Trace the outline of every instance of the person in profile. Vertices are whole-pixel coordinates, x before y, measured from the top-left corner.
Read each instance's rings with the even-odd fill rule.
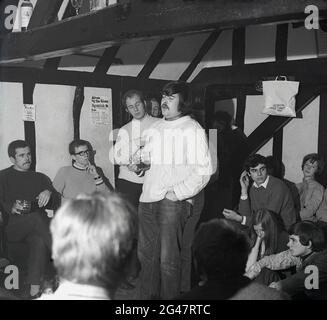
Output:
[[[53,242],[52,246],[54,263],[60,278],[60,284],[54,294],[40,296],[44,300],[109,300],[114,299],[116,290],[126,277],[126,271],[130,260],[133,247],[133,243],[137,229],[136,216],[131,205],[115,192],[108,194],[96,192],[91,195],[80,195],[75,199],[66,201],[56,214],[50,225]]]
[[[187,293],[181,295],[176,299],[185,300],[218,300],[248,298],[249,297],[254,300],[268,299],[277,300],[283,299],[282,295],[275,291],[261,284],[252,282],[248,277],[244,276],[246,265],[251,248],[250,241],[246,233],[242,231],[236,223],[222,219],[213,219],[209,221],[202,223],[196,233],[193,243],[193,250],[195,261],[195,267],[201,280],[199,284],[192,289]],[[247,292],[245,297],[243,290]]]

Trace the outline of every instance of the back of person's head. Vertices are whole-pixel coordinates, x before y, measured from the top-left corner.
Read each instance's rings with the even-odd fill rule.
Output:
[[[324,170],[325,162],[322,156],[316,153],[313,153],[305,155],[302,161],[301,169],[303,170],[304,168],[305,163],[308,161],[312,164],[316,162],[317,162],[317,171],[315,172],[315,176],[316,176],[320,175],[323,171]]]
[[[144,95],[142,91],[135,89],[131,89],[127,91],[123,94],[121,101],[121,102],[124,108],[127,108],[127,106],[126,102],[128,98],[131,98],[137,95],[144,104]]]
[[[244,274],[248,256],[250,251],[250,242],[246,234],[240,230],[238,226],[229,221],[222,219],[213,219],[208,222],[201,224],[197,232],[196,232],[192,247],[198,270],[200,274],[205,275],[209,278],[215,276],[224,278],[239,277]]]
[[[231,129],[233,119],[230,113],[229,113],[225,111],[218,111],[214,113],[213,120],[219,122],[223,122],[225,126],[225,129]]]
[[[282,161],[272,156],[267,156],[266,158],[266,162],[267,170],[268,174],[277,178],[282,179],[284,178],[285,172],[285,167]]]
[[[174,81],[166,84],[163,88],[161,92],[163,96],[171,96],[175,94],[178,94],[180,99],[179,102],[179,110],[183,116],[191,113],[192,112],[191,107],[191,97],[189,85],[185,82],[178,81]]]
[[[294,235],[299,236],[300,243],[305,246],[307,246],[311,243],[311,247],[312,251],[316,252],[321,251],[325,248],[325,239],[324,234],[320,228],[316,225],[316,223],[309,221],[301,221],[291,226],[289,233],[290,235]]]
[[[15,158],[16,153],[16,149],[20,148],[24,148],[29,147],[30,149],[30,146],[26,141],[22,140],[15,140],[10,143],[9,142],[8,149],[8,156],[10,157]]]
[[[249,172],[250,168],[254,168],[258,166],[259,164],[263,164],[266,165],[267,163],[266,158],[263,156],[259,154],[252,154],[254,155],[250,155],[246,160],[244,164],[244,169]]]
[[[257,237],[257,235],[254,229],[254,226],[261,224],[263,230],[265,234],[264,236],[265,246],[265,255],[269,255],[277,253],[280,234],[281,234],[282,228],[281,222],[279,220],[277,214],[270,210],[266,209],[260,209],[255,211],[251,219],[250,233],[250,237],[252,241],[252,244],[254,244]]]
[[[105,194],[97,192],[90,196],[79,195],[76,199],[67,201],[57,212],[51,224],[51,231],[53,239],[53,243],[52,247],[54,263],[61,278],[75,283],[94,285],[106,288],[112,298],[115,291],[125,276],[125,270],[129,262],[137,228],[137,222],[131,205],[115,193]]]
[[[79,148],[81,146],[87,146],[90,151],[92,150],[92,147],[89,141],[84,140],[80,139],[74,139],[69,145],[69,151],[70,155],[74,155],[76,151],[76,148]]]

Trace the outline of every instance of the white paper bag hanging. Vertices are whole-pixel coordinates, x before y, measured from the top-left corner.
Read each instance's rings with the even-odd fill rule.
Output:
[[[264,98],[264,110],[261,112],[269,115],[280,116],[292,117],[296,117],[295,106],[296,101],[295,97],[298,92],[299,82],[293,81],[287,81],[287,77],[283,77],[285,81],[277,81],[278,76],[274,81],[263,81],[262,86]]]

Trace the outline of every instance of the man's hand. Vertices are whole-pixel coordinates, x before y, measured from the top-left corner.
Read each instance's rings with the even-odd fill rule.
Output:
[[[97,171],[95,166],[90,164],[87,169],[88,172],[93,175],[94,179],[95,178],[99,177],[99,175]]]
[[[165,198],[167,199],[176,202],[174,201],[178,201],[178,199],[174,191],[168,191],[166,194]]]
[[[240,223],[242,222],[242,216],[235,212],[235,211],[228,209],[225,208],[222,213],[223,213],[223,214],[226,219],[236,221]]]
[[[127,165],[127,167],[130,171],[135,172],[135,173],[140,171],[137,164],[135,164],[131,163]]]
[[[39,194],[37,198],[38,200],[38,205],[40,208],[46,206],[48,203],[50,199],[51,195],[51,191],[47,190],[45,190]]]
[[[249,178],[247,171],[243,171],[240,177],[240,183],[242,191],[242,195],[247,195],[247,191],[249,186],[250,181]]]
[[[25,209],[24,208],[22,205],[15,201],[12,208],[11,213],[13,214],[17,214],[19,215],[23,213],[21,212]]]

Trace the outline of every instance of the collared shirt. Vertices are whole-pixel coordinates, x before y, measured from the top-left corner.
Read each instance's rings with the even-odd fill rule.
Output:
[[[269,181],[269,177],[271,176],[268,175],[265,181],[261,185],[257,185],[256,181],[255,183],[254,181],[253,185],[255,188],[259,188],[262,187],[266,189]],[[242,219],[241,224],[244,225],[246,224],[246,216],[243,216]],[[245,196],[241,195],[241,200],[247,200],[248,198],[248,196]]]
[[[267,185],[269,181],[269,175],[268,175],[265,181],[265,182],[260,185],[257,185],[255,181],[253,184],[253,186],[256,188],[264,187],[266,190],[267,186]]]
[[[72,283],[74,282],[64,281],[53,294],[44,294],[37,300],[110,300],[107,290],[101,287],[91,285]]]

